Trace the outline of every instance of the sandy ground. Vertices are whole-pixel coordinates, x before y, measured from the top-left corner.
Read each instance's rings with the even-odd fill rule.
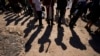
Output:
[[[69,29],[68,25],[67,27],[69,21],[68,14],[69,14],[69,10],[67,10],[66,13],[65,20],[63,21],[67,22],[61,26],[63,27],[59,29],[57,28],[57,24],[58,23],[54,22],[55,25],[53,27],[49,27],[46,22],[44,18],[43,20],[43,24],[44,28],[42,28],[42,29],[38,27],[38,22],[39,21],[35,22],[34,17],[30,17],[28,16],[26,17],[22,16],[18,17],[12,13],[4,14],[0,15],[0,22],[2,22],[2,24],[0,24],[0,28],[7,27],[5,28],[9,30],[10,31],[14,31],[18,32],[19,35],[23,36],[23,39],[24,37],[26,43],[24,47],[23,46],[25,54],[21,56],[100,56],[100,46],[98,47],[92,39],[92,37],[87,31],[84,27],[86,24],[87,23],[83,22],[80,18],[76,24],[75,28],[73,30]],[[93,26],[91,29],[93,29],[94,32],[96,28],[96,27]]]

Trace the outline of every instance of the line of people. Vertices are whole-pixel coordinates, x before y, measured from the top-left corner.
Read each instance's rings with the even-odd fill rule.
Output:
[[[44,11],[44,7],[42,6],[45,6],[46,10],[45,10],[47,14],[46,13],[46,18],[47,24],[52,26],[53,24],[54,26],[53,20],[54,22],[54,7],[55,3],[57,4],[56,13],[57,14],[59,14],[58,23],[58,27],[61,27],[62,21],[62,20],[65,16],[66,10],[67,5],[68,7],[68,1],[71,1],[69,0],[8,0],[9,3],[7,5],[6,2],[8,1],[4,0],[0,0],[0,8],[2,11],[9,10],[10,7],[15,13],[19,13],[23,10],[24,10],[24,14],[26,14],[32,16],[33,16],[33,10],[35,15],[35,16],[38,20],[39,18],[39,26],[43,26],[42,21],[42,12]],[[85,28],[89,30],[90,30],[90,29],[92,25],[93,24],[99,20],[100,14],[100,1],[98,0],[71,0],[72,4],[72,6],[70,12],[70,16],[69,14],[70,21],[69,26],[70,28],[74,28],[75,24],[79,18],[80,17],[85,16],[85,20],[86,19],[90,20],[88,21],[86,26]],[[89,12],[89,13],[86,12],[90,11]]]

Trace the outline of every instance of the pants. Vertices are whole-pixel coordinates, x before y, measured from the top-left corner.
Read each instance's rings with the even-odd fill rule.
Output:
[[[37,15],[39,20],[39,25],[42,25],[42,11],[37,11]]]
[[[49,13],[50,15],[49,11],[50,7],[46,7],[47,11],[47,20],[50,25],[50,20],[52,24],[54,19],[53,16],[54,18],[54,10],[53,6],[51,6],[51,10],[52,10],[51,14],[52,14],[51,18],[49,18]]]
[[[64,18],[66,10],[67,9],[60,9],[60,16],[58,20],[58,25],[61,25],[62,18]]]
[[[82,14],[84,11],[85,5],[86,5],[83,1],[80,5],[79,4],[77,10],[79,11],[74,15],[69,24],[72,28],[73,27],[78,19]]]

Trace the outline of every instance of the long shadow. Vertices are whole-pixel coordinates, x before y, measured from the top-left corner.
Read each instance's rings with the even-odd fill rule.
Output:
[[[5,19],[9,19],[17,15],[13,14],[9,14],[11,15],[7,15],[3,18]]]
[[[56,39],[55,40],[55,41],[57,45],[62,47],[63,50],[66,50],[67,48],[67,46],[62,42],[64,34],[64,30],[63,27],[56,29],[58,30],[58,34]]]
[[[70,29],[72,34],[72,37],[70,39],[70,44],[74,47],[81,50],[86,50],[86,46],[83,44],[79,38],[79,37],[73,29]]]
[[[92,47],[95,52],[100,53],[100,35],[94,33],[94,34],[90,32],[88,33],[91,35],[92,39],[90,40],[89,41],[90,46]]]
[[[22,17],[15,20],[15,25],[16,25],[23,19],[24,19],[25,16],[22,16]]]
[[[26,21],[30,20],[28,19],[32,17],[29,17],[25,19],[21,24],[22,25],[24,25]]]
[[[24,31],[25,35],[24,34],[24,38],[28,36],[32,29],[36,29],[34,28],[38,27],[33,25],[38,21],[35,19],[31,20],[30,21],[27,25],[27,27]]]
[[[4,18],[8,18],[13,15],[15,14],[9,13],[11,14],[7,14]]]
[[[6,13],[5,11],[5,15],[9,15],[7,14],[12,13],[11,11],[7,11]]]
[[[28,41],[25,45],[25,52],[28,52],[31,48],[31,44],[35,39],[38,35],[40,33],[41,29],[39,26],[36,31],[33,33]]]
[[[38,41],[39,42],[37,43],[41,45],[39,49],[39,52],[43,52],[44,50],[44,44],[48,42],[49,44],[45,52],[48,52],[49,47],[51,43],[50,39],[49,38],[51,34],[52,28],[52,26],[47,26],[47,27],[44,34],[43,35]]]
[[[12,16],[4,20],[6,21],[7,21],[6,27],[7,26],[11,24],[9,23],[11,23],[20,17],[18,16],[13,17],[15,18],[11,18],[14,16]]]

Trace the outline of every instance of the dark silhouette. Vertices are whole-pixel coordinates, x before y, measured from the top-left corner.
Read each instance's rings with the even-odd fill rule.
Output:
[[[47,16],[46,20],[49,26],[50,25],[54,25],[53,21],[54,19],[54,6],[55,0],[42,0],[43,5],[46,6],[46,12],[47,14],[46,18]],[[51,13],[51,17],[50,15]],[[50,10],[51,10],[51,11],[50,12]]]
[[[44,50],[44,44],[48,42],[49,44],[46,51],[44,52],[48,52],[49,47],[51,43],[51,39],[50,41],[49,37],[51,34],[52,28],[53,27],[48,25],[46,29],[44,34],[43,35],[38,41],[38,42],[41,46],[40,47],[39,52],[43,52]]]
[[[64,18],[66,10],[67,2],[67,0],[57,0],[57,8],[56,12],[57,14],[60,13],[60,16],[58,20],[58,27],[61,27],[62,19]]]
[[[90,45],[93,49],[95,51],[98,53],[100,53],[100,27],[93,33],[92,34],[89,30],[88,33],[89,33],[91,37],[91,41],[90,39],[89,42]]]
[[[9,23],[11,23],[20,17],[18,16],[14,16],[14,15],[10,17],[4,20],[7,21],[6,27],[7,26],[11,24]],[[13,17],[14,17],[14,18],[13,19]]]
[[[93,50],[97,52],[98,53],[100,53],[100,35],[95,34],[91,34],[90,32],[90,34],[92,37],[91,41],[90,39],[89,42],[90,46],[94,49]]]
[[[78,5],[74,5],[78,8],[76,9],[75,9],[73,17],[71,19],[69,24],[70,28],[74,28],[75,23],[76,23],[80,16],[82,16],[83,12],[84,12],[87,0],[85,0],[81,1],[79,0],[77,4]]]
[[[70,44],[74,47],[81,50],[86,50],[86,46],[80,42],[82,41],[80,40],[78,35],[77,35],[73,29],[70,29],[72,33],[72,37],[70,39]]]
[[[87,20],[88,18],[89,20],[85,27],[88,31],[92,31],[90,30],[92,25],[98,21],[100,16],[100,5],[99,4],[100,0],[92,0],[91,3],[91,7],[90,5],[91,9],[90,7],[90,12],[87,16]]]
[[[19,4],[18,5],[18,0],[8,0],[10,6],[8,7],[11,7],[14,13],[20,13],[21,12],[21,8]],[[17,8],[17,9],[16,10],[16,8]]]
[[[36,31],[33,33],[28,41],[25,45],[25,52],[28,52],[31,48],[31,44],[35,39],[38,35],[40,33],[41,29],[39,26]]]
[[[96,35],[100,36],[100,25],[99,27],[95,32]]]
[[[21,1],[19,0],[22,5],[23,11],[24,9],[24,13],[27,17],[28,15],[33,16],[32,12],[33,13],[32,7],[32,3],[31,0],[25,0],[27,1],[23,0]],[[24,3],[23,4],[23,2],[24,2]]]
[[[15,25],[17,25],[23,18],[24,20],[24,16],[22,16],[22,17],[15,20]]]
[[[39,26],[42,27],[43,27],[42,20],[42,8],[40,0],[36,1],[33,2],[35,9],[36,15],[37,15],[36,19],[39,20]]]
[[[22,25],[24,25],[26,21],[30,20],[28,19],[32,17],[29,17],[25,19],[21,24]]]
[[[72,7],[71,8],[69,17],[72,18],[72,17],[74,13],[77,8],[77,6],[76,8],[78,0],[72,0]]]
[[[6,3],[5,0],[0,0],[0,10],[2,10],[2,12],[0,13],[3,13],[6,9],[6,5],[5,7]]]
[[[64,32],[63,34],[64,30],[61,26],[61,28],[58,28],[58,34],[56,39],[55,40],[55,41],[57,45],[62,47],[63,50],[66,50],[67,49],[66,45],[62,42],[64,34]]]
[[[33,25],[37,22],[37,19],[33,18],[35,19],[31,20],[30,21],[27,25],[27,27],[24,31],[25,35],[24,34],[24,38],[28,36],[28,35],[31,31],[31,30],[36,28],[38,26]]]

